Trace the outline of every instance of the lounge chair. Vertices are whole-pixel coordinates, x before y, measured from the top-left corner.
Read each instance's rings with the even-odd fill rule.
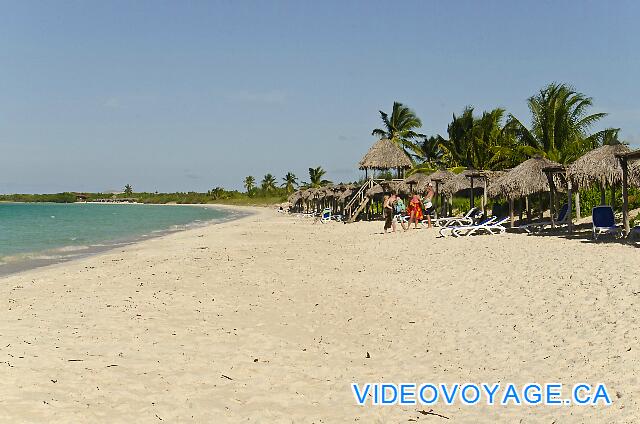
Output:
[[[542,231],[545,227],[553,225],[550,220],[548,221],[543,221],[527,224],[521,225],[517,228],[526,231],[524,232],[530,233],[538,231]],[[561,208],[556,219],[554,223],[557,226],[563,226],[569,224],[568,217],[568,204],[565,203]]]
[[[452,235],[454,230],[464,228],[468,228],[474,225],[475,224],[469,224],[471,225],[455,226],[451,226],[443,227],[439,230],[440,236],[445,237],[448,232],[451,236]],[[489,225],[493,223],[497,218],[495,217],[490,217],[477,224],[478,225]]]
[[[613,210],[610,206],[597,206],[592,209],[593,235],[594,240],[597,240],[599,235],[608,234],[613,234],[618,237],[622,235],[622,228],[615,223],[615,218]]]
[[[452,230],[452,235],[455,237],[468,236],[483,233],[491,235],[506,233],[506,228],[502,224],[506,223],[509,219],[509,217],[505,217],[494,222],[486,223],[482,223],[475,225],[464,227],[457,227]]]
[[[446,227],[463,226],[472,225],[474,217],[479,213],[479,208],[473,207],[462,217],[456,217],[440,218],[433,221],[435,225],[442,227]]]
[[[320,217],[320,221],[323,223],[327,223],[331,221],[332,217],[332,213],[331,208],[324,208],[322,212]]]

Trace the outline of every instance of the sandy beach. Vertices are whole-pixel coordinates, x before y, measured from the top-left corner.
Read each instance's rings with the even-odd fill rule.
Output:
[[[498,423],[630,423],[640,421],[638,369],[640,365],[639,325],[640,267],[637,248],[613,243],[591,243],[584,240],[511,234],[463,239],[437,238],[437,231],[424,229],[403,234],[382,235],[380,222],[312,224],[312,220],[282,215],[270,209],[255,209],[255,214],[237,221],[184,231],[71,262],[35,269],[0,279],[0,294],[5,304],[0,313],[1,356],[0,422],[44,422],[375,423],[425,422]],[[351,382],[525,383],[530,382],[605,383],[614,402],[610,407],[490,406],[357,406],[350,386]]]

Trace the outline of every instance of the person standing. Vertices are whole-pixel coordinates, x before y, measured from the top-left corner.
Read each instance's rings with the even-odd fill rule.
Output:
[[[427,218],[428,228],[432,228],[431,217],[432,212],[433,214],[433,202],[432,202],[435,192],[433,188],[433,185],[430,181],[427,186],[427,192],[423,202],[425,209],[425,214]]]
[[[394,204],[396,200],[396,196],[394,192],[390,196],[386,195],[384,196],[383,205],[383,212],[385,221],[384,230],[386,234],[390,227],[394,233],[396,230],[396,225],[394,217]]]
[[[414,229],[418,228],[417,224],[423,219],[423,215],[422,210],[420,198],[414,193],[410,202],[407,210],[410,214],[410,218],[408,223],[408,227],[404,230],[407,231],[410,227],[411,223],[414,223]]]

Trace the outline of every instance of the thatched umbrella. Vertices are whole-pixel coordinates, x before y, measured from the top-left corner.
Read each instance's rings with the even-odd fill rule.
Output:
[[[604,145],[588,152],[578,159],[568,167],[568,175],[572,183],[579,189],[595,185],[600,187],[601,193],[601,204],[606,204],[605,194],[607,185],[611,188],[611,206],[614,207],[616,185],[622,185],[623,175],[622,167],[617,157],[631,151],[626,145],[618,144],[616,145]],[[628,169],[628,183],[635,186],[640,186],[640,164],[636,163],[630,163]]]
[[[474,170],[465,170],[458,174],[454,174],[454,176],[445,181],[442,187],[442,192],[448,197],[452,197],[456,193],[463,190],[467,190],[471,188],[471,182],[468,176],[478,171]]]
[[[624,231],[624,233],[627,237],[630,233],[630,228],[628,204],[628,188],[631,171],[636,174],[637,179],[640,174],[640,149],[620,154],[617,157],[623,170],[622,175],[622,193],[623,203],[622,208]]]
[[[629,152],[630,150],[627,145],[618,144],[616,145],[605,145],[590,151],[582,156],[569,166],[568,173],[572,183],[579,188],[583,188],[595,185],[613,187],[622,183],[622,168],[619,161],[616,156]],[[629,175],[631,183],[635,185],[639,184],[637,169],[632,169]]]
[[[412,175],[404,180],[409,187],[411,191],[421,194],[425,192],[428,184],[432,182],[430,175],[419,173],[417,173]]]
[[[376,184],[371,188],[367,190],[365,194],[367,197],[372,198],[377,195],[384,193],[384,189],[381,184]]]
[[[503,196],[508,199],[513,199],[523,197],[537,193],[550,191],[548,179],[543,170],[544,168],[560,166],[560,164],[545,158],[539,157],[529,159],[515,167],[498,178],[493,180],[488,188],[488,195],[492,197]]]
[[[354,190],[350,189],[351,188],[347,188],[343,191],[342,191],[338,198],[339,203],[340,202],[344,202],[349,198],[350,198],[353,193],[354,195]]]
[[[485,189],[491,180],[497,179],[501,175],[501,171],[491,171],[468,169],[446,180],[443,185],[442,190],[446,197],[452,198],[454,194],[463,191],[469,191],[470,203],[470,207],[473,207],[474,203],[474,196],[475,192],[482,192],[484,195],[482,199],[483,210],[487,203]],[[482,185],[478,185],[473,182],[479,179],[482,181]]]
[[[402,194],[409,195],[412,191],[410,186],[403,181],[386,181],[381,183],[385,189],[385,190],[390,192],[394,192],[398,194]]]
[[[364,156],[359,163],[359,168],[368,172],[369,169],[376,170],[388,170],[395,169],[398,171],[398,175],[405,170],[411,168],[413,165],[408,155],[396,144],[390,140],[386,139],[381,139],[374,144]]]
[[[559,163],[540,157],[534,157],[525,161],[508,171],[498,178],[493,179],[488,189],[488,195],[492,197],[503,196],[509,200],[509,212],[511,225],[513,228],[514,222],[514,200],[518,198],[523,198],[527,199],[526,209],[528,215],[530,210],[528,200],[528,196],[533,194],[553,191],[549,184],[549,178],[545,172],[545,168],[551,168],[562,167]]]

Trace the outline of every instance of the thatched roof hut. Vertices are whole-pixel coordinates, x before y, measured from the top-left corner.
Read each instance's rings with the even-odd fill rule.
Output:
[[[386,139],[381,139],[372,146],[359,163],[359,168],[364,170],[369,169],[379,170],[402,169],[407,169],[411,168],[413,164],[407,154],[396,144],[390,140]]]
[[[425,174],[421,173],[416,173],[406,178],[405,179],[405,183],[409,184],[410,185],[415,185],[425,180],[429,180],[429,176]]]
[[[381,185],[377,184],[376,184],[365,192],[365,195],[370,198],[380,194],[384,193],[384,189]]]
[[[300,201],[302,196],[302,192],[303,191],[299,190],[291,194],[288,198],[287,201],[293,205],[294,205],[299,201]]]
[[[499,196],[503,196],[509,199],[513,199],[527,196],[536,193],[550,191],[548,179],[543,169],[550,167],[561,166],[560,164],[545,158],[539,157],[529,159],[515,167],[498,178],[493,180],[488,188],[488,195],[492,197]]]
[[[344,202],[348,199],[354,194],[354,190],[349,188],[347,188],[339,194],[337,199],[339,203],[340,202]]]
[[[612,186],[621,184],[622,180],[622,168],[616,155],[629,152],[631,150],[625,145],[620,144],[616,145],[605,145],[590,151],[583,155],[572,164],[568,168],[569,177],[574,185],[581,189],[592,185],[603,185]],[[629,173],[629,180],[632,185],[638,185],[640,181],[640,170],[638,166],[630,166]]]
[[[456,174],[448,170],[444,169],[443,170],[439,170],[429,175],[430,180],[433,181],[444,182],[451,178],[453,178]]]
[[[459,174],[454,174],[454,176],[445,181],[442,187],[441,192],[450,197],[456,193],[463,190],[467,190],[471,188],[471,180],[467,177],[470,175],[479,172],[475,170],[465,170]],[[481,188],[474,184],[474,189]]]

